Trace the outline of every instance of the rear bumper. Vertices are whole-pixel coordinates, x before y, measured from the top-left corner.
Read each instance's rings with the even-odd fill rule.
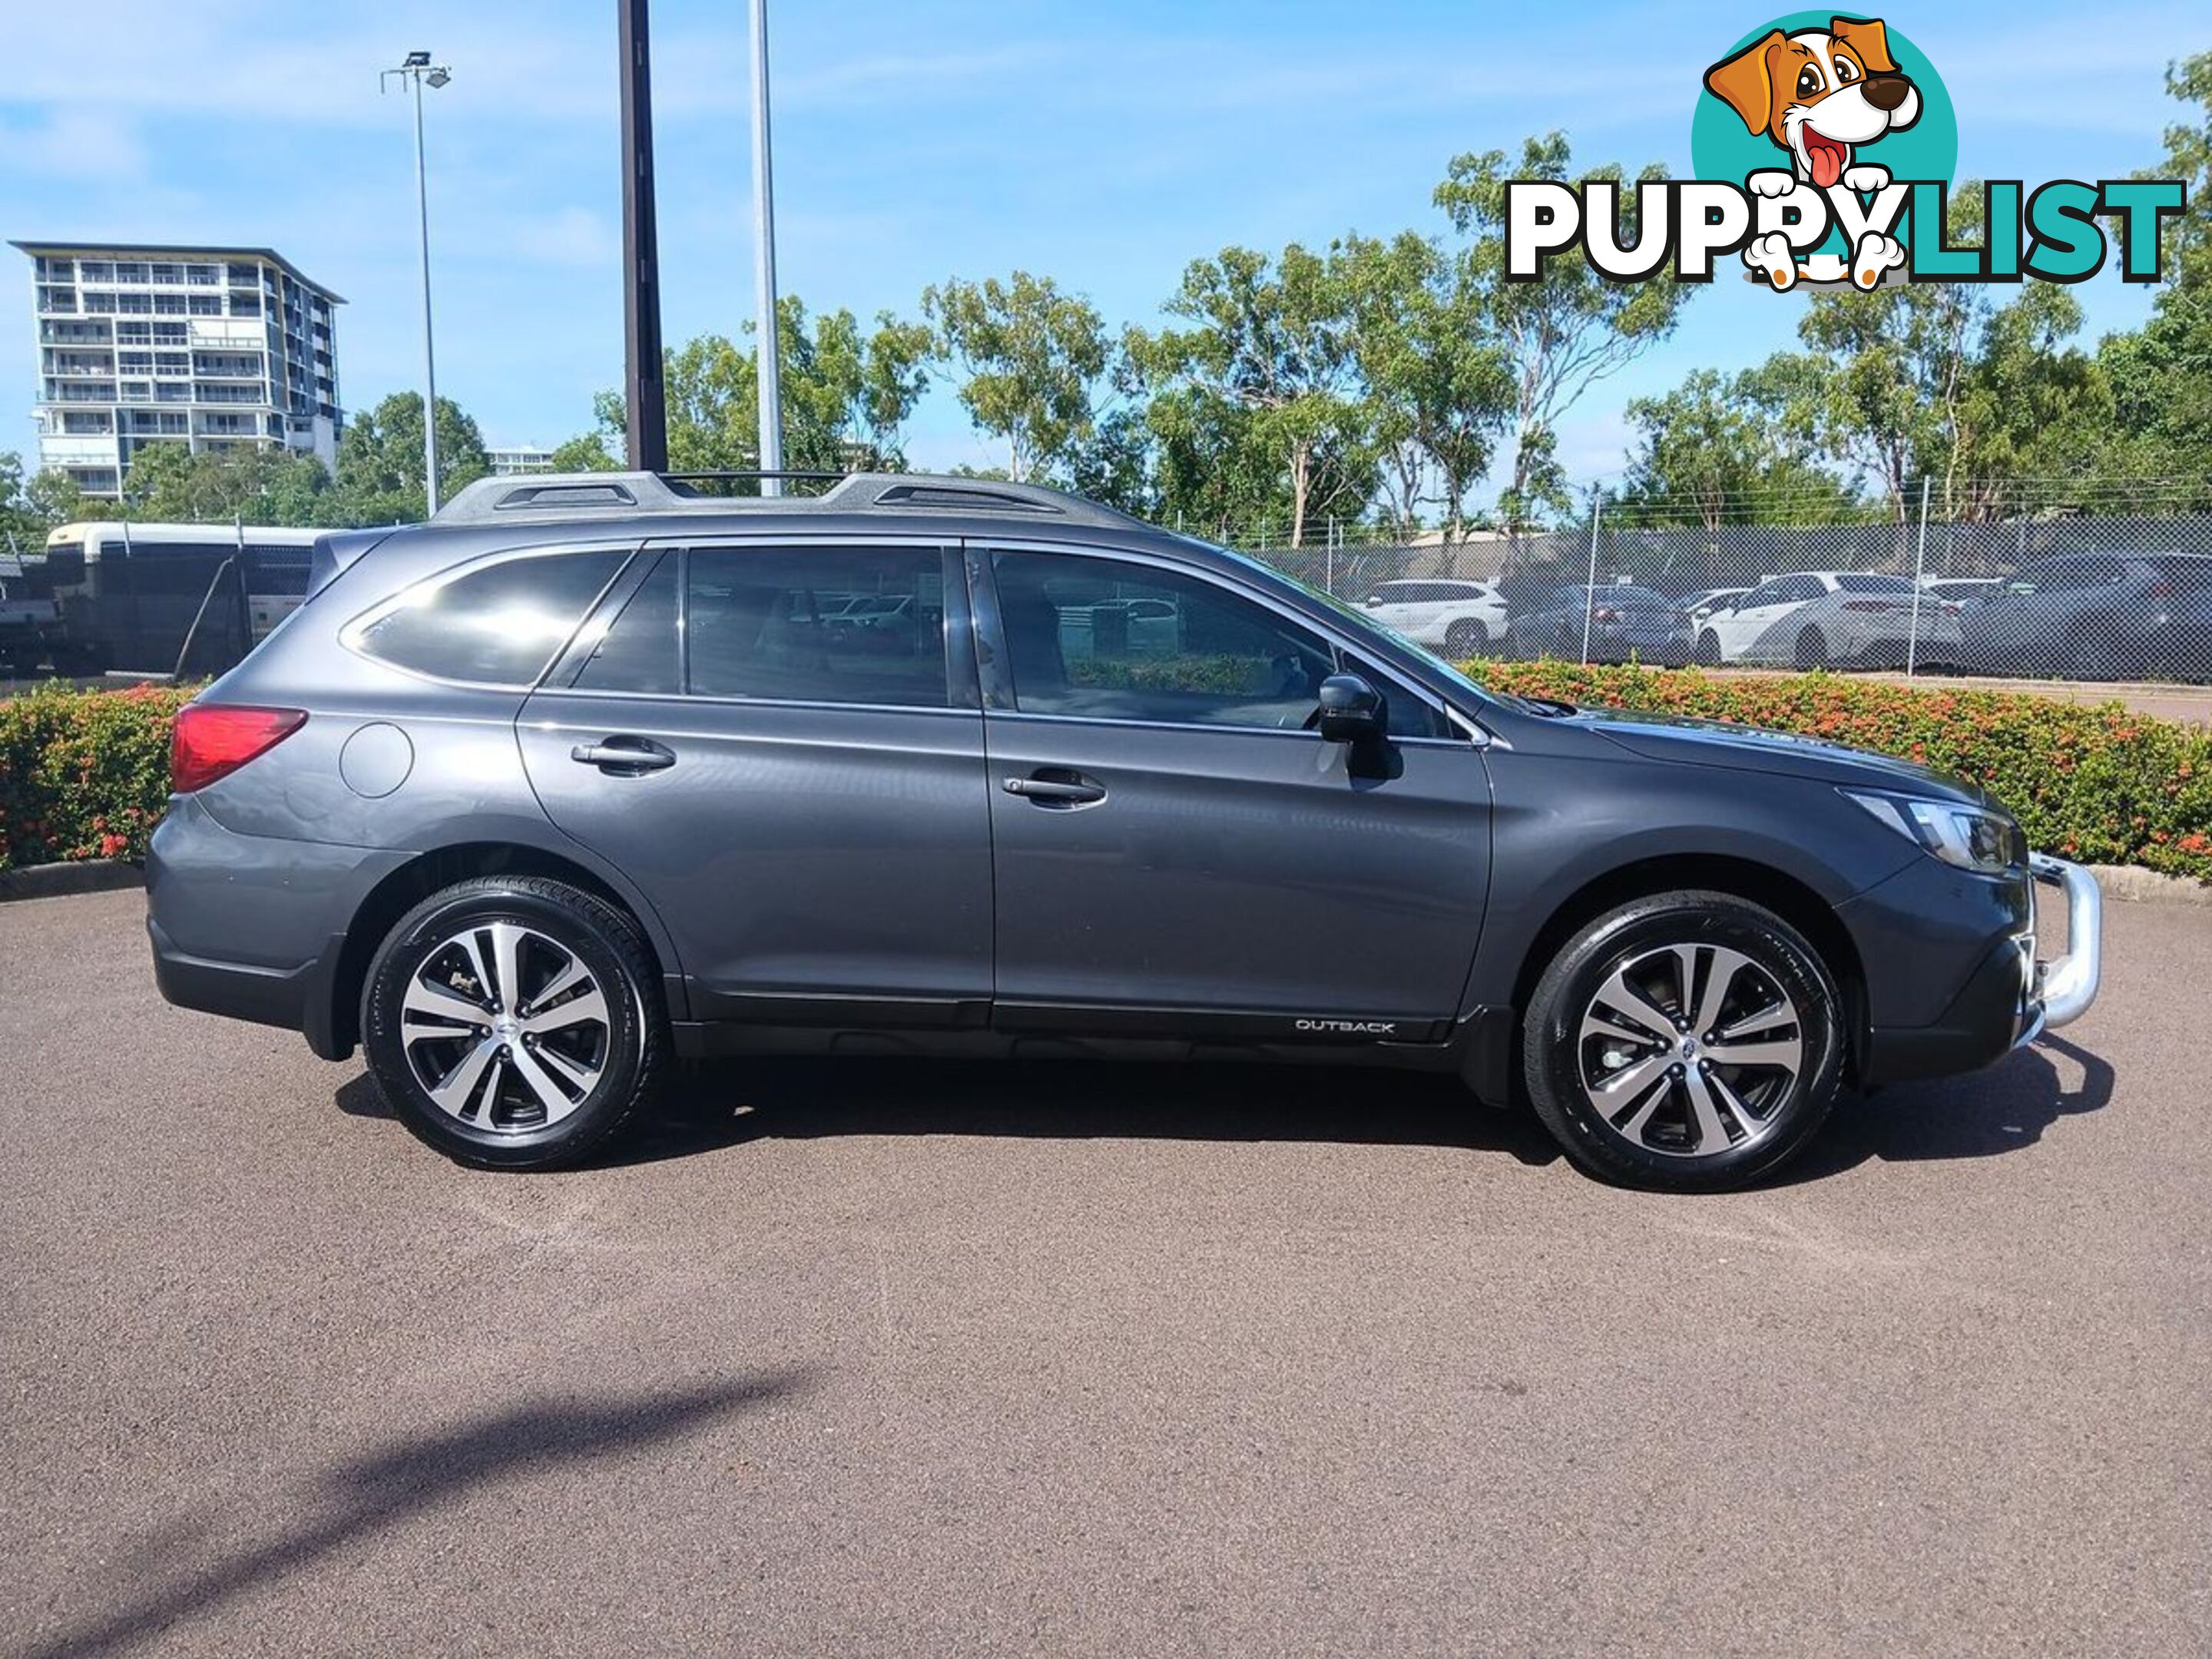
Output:
[[[151,840],[147,862],[149,931],[157,988],[178,1006],[302,1031],[318,1055],[342,1059],[351,1045],[338,1036],[335,1000],[346,929],[376,882],[408,860],[403,852],[236,834],[224,827],[191,795],[176,797]]]
[[[268,968],[191,955],[179,949],[154,919],[148,922],[156,986],[166,1000],[179,1007],[301,1032],[313,1052],[325,1060],[344,1059],[352,1045],[338,1042],[334,1032],[335,984],[344,936],[333,936],[319,955],[293,969]]]

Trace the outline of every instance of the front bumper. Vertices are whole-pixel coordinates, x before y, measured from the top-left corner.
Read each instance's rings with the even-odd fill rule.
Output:
[[[1898,905],[1925,903],[1929,923],[1954,915],[1968,896],[1987,896],[1993,907],[1990,920],[2002,918],[2002,932],[1987,934],[1942,1012],[1924,1024],[1876,1018],[1870,1022],[1860,1067],[1861,1080],[1869,1086],[1967,1073],[1994,1063],[2050,1030],[2068,1024],[2085,1013],[2096,996],[2101,969],[2102,894],[2086,867],[2038,854],[2030,859],[2029,881],[2009,884],[1976,881],[1972,896],[1957,890],[1956,873],[1932,860],[1913,866],[1900,878],[1907,885],[1894,894],[1883,890],[1887,928],[1877,939],[1891,948],[1887,957],[1860,943],[1869,962],[1892,961],[1888,979],[1902,979],[1905,963],[1942,957],[1898,925]],[[2056,888],[2064,895],[2068,910],[2068,948],[2062,955],[2039,960],[2034,893],[2038,888]],[[1876,999],[1898,988],[1878,978],[1869,988]]]
[[[2068,949],[2062,956],[2035,961],[2023,1006],[2023,1026],[2014,1047],[2033,1040],[2041,1030],[2063,1027],[2087,1012],[2096,999],[2101,979],[2102,895],[2094,874],[2086,867],[2051,855],[2031,854],[2030,871],[2038,884],[2061,890],[2068,905]]]

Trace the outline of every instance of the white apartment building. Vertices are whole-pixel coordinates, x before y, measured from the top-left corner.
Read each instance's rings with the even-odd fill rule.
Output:
[[[13,241],[33,261],[34,319],[40,351],[39,465],[64,471],[88,495],[117,497],[134,454],[149,443],[184,442],[194,451],[277,444],[334,465],[343,424],[336,365],[333,313],[342,297],[313,283],[271,249]]]
[[[552,451],[532,442],[518,445],[491,447],[487,450],[492,472],[500,477],[550,471],[552,465]]]

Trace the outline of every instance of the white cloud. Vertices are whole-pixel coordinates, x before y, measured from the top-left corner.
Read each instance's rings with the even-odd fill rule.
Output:
[[[132,125],[122,116],[66,106],[33,116],[26,124],[0,123],[0,171],[25,176],[106,182],[136,179],[144,172],[145,154]]]

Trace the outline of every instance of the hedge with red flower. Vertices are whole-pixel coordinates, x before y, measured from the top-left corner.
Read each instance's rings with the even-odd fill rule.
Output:
[[[100,858],[139,859],[167,800],[169,733],[176,711],[198,688],[139,686],[120,690],[85,691],[46,686],[0,703],[0,866]]]

